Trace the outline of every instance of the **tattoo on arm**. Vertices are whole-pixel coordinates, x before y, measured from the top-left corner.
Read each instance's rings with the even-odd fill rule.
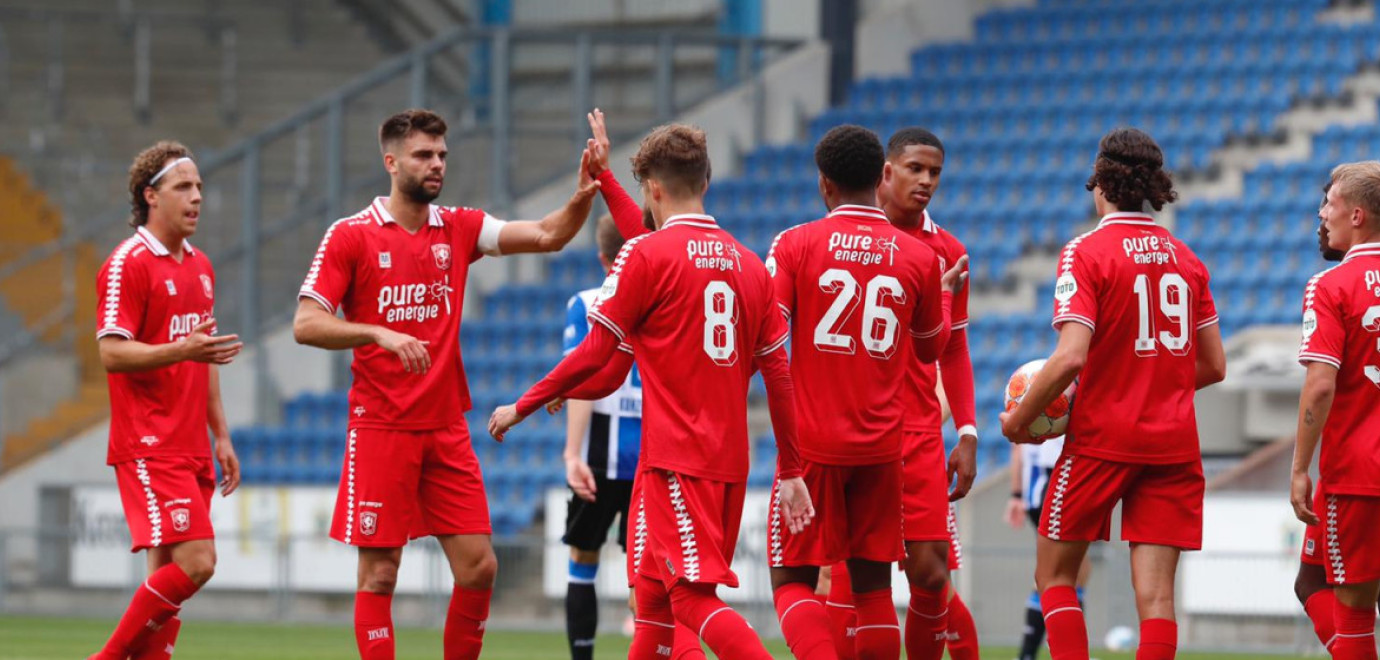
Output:
[[[1311,410],[1305,410],[1305,414],[1304,419],[1306,425],[1312,426],[1314,423],[1314,418],[1313,414]]]

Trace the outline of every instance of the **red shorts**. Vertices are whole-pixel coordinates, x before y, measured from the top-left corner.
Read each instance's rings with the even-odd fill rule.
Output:
[[[953,571],[959,570],[963,567],[962,560],[962,547],[960,537],[957,526],[956,514],[956,503],[950,502],[949,506],[948,525],[950,540],[948,556],[948,570]]]
[[[215,474],[211,458],[173,456],[131,460],[114,465],[120,496],[132,537],[132,552],[150,548],[169,546],[186,541],[215,538],[210,516],[211,501],[215,490]]]
[[[350,429],[330,535],[339,542],[362,547],[402,547],[411,539],[424,536],[491,533],[489,513],[480,467],[472,447],[466,426],[463,422],[444,429],[421,431],[400,431],[377,429]]]
[[[1315,511],[1322,519],[1325,538],[1325,565],[1328,583],[1335,585],[1366,583],[1380,579],[1380,527],[1376,524],[1380,519],[1380,497],[1329,494],[1325,498],[1325,507]]]
[[[946,460],[942,436],[937,434],[905,432],[903,443],[903,493],[902,498],[904,541],[950,541],[948,485]]]
[[[1194,550],[1201,549],[1205,484],[1201,461],[1162,465],[1149,465],[1111,461],[1065,453],[1059,459],[1051,475],[1051,484],[1044,501],[1039,530],[1040,534],[1053,540],[1072,541],[1110,540],[1111,517],[1118,500],[1122,503],[1122,539],[1132,543],[1145,543]]]
[[[782,521],[779,506],[779,480],[774,484],[767,527],[769,565],[773,567],[796,566],[827,566],[851,558],[887,563],[903,558],[901,499],[901,465],[899,461],[871,465],[843,466],[822,464],[805,460],[803,476],[816,512],[816,518],[799,534],[791,534]]]
[[[1321,567],[1325,566],[1326,550],[1323,525],[1306,525],[1305,534],[1300,559],[1302,563]],[[1327,504],[1320,485],[1315,490],[1313,510],[1317,515],[1325,519],[1327,512]]]
[[[645,538],[646,546],[640,553],[638,572],[642,575],[663,580],[669,588],[679,581],[738,587],[738,579],[730,567],[737,543],[746,489],[745,483],[729,483],[684,475],[652,467],[640,475],[640,488],[637,494],[634,541],[634,552],[638,552],[636,544]]]

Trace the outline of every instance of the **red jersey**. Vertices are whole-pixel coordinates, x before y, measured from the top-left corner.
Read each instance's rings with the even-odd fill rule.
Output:
[[[864,465],[899,460],[906,401],[894,394],[904,385],[910,365],[917,363],[910,338],[939,336],[943,322],[939,260],[931,249],[890,224],[880,208],[847,205],[836,208],[826,218],[786,230],[774,241],[765,266],[772,276],[778,302],[792,326],[791,368],[797,399],[799,448],[802,456],[814,462],[835,465]]]
[[[213,318],[215,277],[209,258],[184,241],[183,259],[179,263],[159,240],[144,227],[139,227],[135,235],[121,243],[106,260],[97,275],[97,339],[113,335],[151,345],[170,344],[187,336],[203,321]],[[208,364],[185,361],[155,369],[136,372],[108,373],[111,417],[107,463],[112,464],[155,456],[210,456],[208,421]]]
[[[1198,331],[1219,321],[1209,287],[1209,272],[1193,252],[1146,214],[1112,213],[1103,218],[1096,229],[1069,242],[1061,253],[1055,292],[1054,328],[1066,322],[1080,323],[1094,330],[1065,442],[1065,453],[1091,456],[1105,460],[1149,464],[1169,464],[1201,459],[1194,406],[1197,345],[1194,340]]]
[[[904,430],[911,432],[937,434],[941,432],[943,420],[942,411],[936,390],[937,374],[936,362],[923,362],[919,360],[910,360],[909,373],[903,395],[907,412]],[[914,229],[898,227],[900,231],[914,237],[931,249],[938,258],[941,274],[967,254],[966,247],[955,237],[934,222],[926,210],[920,224]],[[970,283],[965,279],[961,288],[954,293],[951,311],[951,329],[956,332],[967,328],[968,314]]]
[[[1310,280],[1305,291],[1302,343],[1299,356],[1300,363],[1321,362],[1337,367],[1335,397],[1323,430],[1320,464],[1321,481],[1328,494],[1380,496],[1380,242],[1353,246],[1340,265],[1318,274]]]
[[[336,221],[325,233],[298,297],[312,299],[334,314],[340,308],[348,321],[381,326],[428,342],[432,366],[424,375],[406,372],[399,358],[375,343],[355,348],[349,404],[351,427],[420,430],[444,428],[460,422],[471,404],[458,340],[468,267],[484,254],[497,254],[497,235],[503,223],[477,209],[430,206],[428,222],[413,235],[393,220],[385,205],[385,198],[380,198],[355,216]]]
[[[647,466],[723,482],[744,482],[748,474],[747,395],[755,356],[765,355],[785,345],[788,329],[774,302],[770,278],[760,259],[705,215],[686,214],[671,217],[660,230],[634,238],[623,246],[588,316],[633,346],[643,382],[644,404],[642,462]]]

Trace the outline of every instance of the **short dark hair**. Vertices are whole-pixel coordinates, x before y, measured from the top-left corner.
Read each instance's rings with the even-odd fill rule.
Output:
[[[880,182],[885,164],[885,156],[879,139],[875,133],[861,126],[849,124],[835,127],[827,132],[816,146],[814,156],[820,174],[847,192],[873,191]]]
[[[1157,212],[1177,199],[1170,173],[1164,169],[1163,151],[1150,135],[1139,129],[1124,127],[1111,130],[1101,139],[1092,174],[1086,184],[1086,190],[1100,188],[1104,197],[1122,211],[1140,212],[1147,203]]]
[[[656,179],[664,185],[685,194],[697,195],[704,192],[710,175],[710,165],[705,132],[700,128],[684,124],[670,124],[657,127],[642,140],[638,151],[631,159],[634,178],[640,182],[650,179]]]
[[[941,141],[933,132],[920,127],[912,126],[899,129],[890,137],[887,146],[887,158],[895,157],[910,146],[917,145],[930,146],[936,148],[943,156],[946,151]]]
[[[625,241],[623,237],[611,215],[606,214],[598,219],[596,226],[596,242],[600,256],[611,262],[616,258]]]
[[[421,132],[431,136],[444,137],[448,129],[446,122],[437,114],[431,111],[423,109],[410,109],[398,113],[386,119],[380,127],[379,134],[380,149],[386,152],[390,146],[404,139],[415,132]]]
[[[176,141],[163,140],[141,151],[135,158],[129,170],[129,186],[131,209],[130,226],[138,227],[146,224],[148,220],[149,204],[144,195],[144,190],[152,185],[151,180],[170,160],[186,157],[192,157],[192,152],[184,145]]]

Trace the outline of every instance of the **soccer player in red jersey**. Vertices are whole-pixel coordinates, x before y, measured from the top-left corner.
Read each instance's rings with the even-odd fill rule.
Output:
[[[875,202],[886,156],[875,134],[860,126],[846,125],[831,129],[814,149],[821,195],[830,213],[825,218],[788,229],[775,238],[766,264],[773,277],[778,303],[792,327],[791,369],[799,403],[798,434],[806,484],[819,505],[817,522],[799,535],[784,535],[775,503],[769,516],[768,545],[776,611],[791,652],[799,659],[837,658],[824,605],[813,596],[821,567],[847,560],[857,615],[855,645],[859,658],[899,658],[902,639],[891,599],[890,568],[904,556],[901,525],[903,400],[894,393],[903,387],[911,363],[936,360],[949,337],[951,293],[964,265],[961,260],[941,281],[940,261],[931,249],[892,225]]]
[[[136,592],[112,636],[92,660],[169,659],[180,627],[179,607],[212,577],[216,559],[209,509],[216,486],[213,455],[221,470],[220,492],[226,497],[238,487],[240,474],[221,401],[218,367],[230,363],[242,347],[235,335],[215,336],[214,273],[209,259],[186,241],[196,231],[200,216],[202,180],[188,148],[165,140],[139,153],[130,169],[129,186],[135,235],[121,243],[104,263],[97,277],[99,354],[108,376],[112,414],[107,462],[114,468],[135,551],[146,550],[149,577]],[[207,435],[208,426],[214,439],[214,451]]]
[[[913,360],[903,393],[909,410],[905,423],[903,467],[905,472],[903,505],[906,556],[904,565],[911,591],[904,636],[907,656],[913,660],[939,660],[952,631],[965,641],[976,643],[975,630],[950,631],[950,611],[965,610],[949,582],[949,570],[958,564],[952,553],[949,503],[966,495],[976,474],[976,421],[973,374],[967,339],[969,285],[964,281],[953,295],[951,337],[937,360]],[[877,191],[878,200],[892,225],[933,249],[946,269],[966,258],[966,247],[929,217],[928,206],[939,185],[945,157],[943,144],[934,134],[920,127],[899,129],[888,141],[883,180]],[[937,390],[941,377],[960,439],[946,463],[942,435],[943,416]]]
[[[1330,652],[1336,637],[1334,613],[1337,598],[1327,580],[1324,557],[1326,542],[1323,526],[1310,524],[1306,528],[1300,563],[1294,586],[1296,596],[1313,624],[1320,643]],[[1327,194],[1331,187],[1330,181],[1323,189],[1323,198],[1319,208],[1319,223],[1317,231],[1319,239],[1319,251],[1324,261],[1341,262],[1346,254],[1346,250],[1332,248],[1329,244],[1330,238],[1321,210],[1326,207]]]
[[[1141,210],[1147,204],[1157,211],[1176,198],[1160,147],[1144,131],[1120,127],[1103,136],[1088,185],[1102,219],[1094,230],[1070,241],[1060,255],[1053,324],[1060,334],[1056,348],[1021,404],[1001,416],[1004,435],[1014,443],[1032,442],[1028,426],[1077,377],[1078,397],[1050,492],[1044,501],[1037,545],[1036,579],[1053,660],[1088,660],[1088,637],[1074,586],[1090,542],[1109,539],[1112,510],[1122,503],[1122,538],[1130,542],[1132,579],[1141,623],[1138,660],[1173,659],[1177,645],[1173,585],[1181,551],[1201,548],[1204,483],[1193,401],[1194,392],[1225,377],[1225,360],[1207,269],[1190,249]]]
[[[702,212],[709,162],[704,132],[688,125],[660,126],[643,140],[633,166],[659,230],[626,242],[589,313],[593,328],[582,344],[515,404],[498,408],[490,421],[490,432],[500,439],[507,430],[550,400],[570,394],[579,385],[592,382],[625,342],[637,354],[644,385],[644,442],[634,518],[640,561],[635,591],[638,613],[631,658],[655,658],[670,655],[675,620],[692,628],[720,658],[770,658],[750,625],[715,595],[717,584],[738,585],[730,566],[737,540],[748,471],[747,390],[754,367],[763,371],[778,444],[782,522],[795,534],[814,516],[795,447],[794,403],[789,367],[783,350],[788,331],[773,298],[770,278],[761,261]]]
[[[392,179],[391,191],[354,216],[337,221],[326,231],[300,292],[293,332],[298,342],[331,350],[354,349],[348,442],[331,531],[332,538],[359,548],[359,567],[354,622],[360,655],[367,660],[394,658],[391,601],[403,547],[412,537],[436,536],[456,579],[445,625],[445,658],[478,658],[497,564],[492,548],[490,519],[482,479],[463,415],[471,407],[458,338],[468,267],[482,256],[559,250],[575,236],[588,214],[598,184],[588,178],[584,153],[578,189],[568,202],[539,221],[501,222],[479,209],[442,207],[430,203],[440,194],[446,170],[446,124],[438,115],[424,110],[408,110],[384,121],[379,136],[384,164]]]
[[[1375,520],[1380,519],[1380,370],[1380,249],[1380,161],[1343,164],[1333,170],[1326,201],[1320,212],[1330,248],[1346,252],[1341,264],[1312,277],[1305,290],[1302,342],[1298,359],[1308,368],[1301,395],[1296,447],[1291,476],[1291,502],[1299,519],[1311,526],[1325,526],[1325,570],[1334,595],[1332,657],[1341,660],[1376,659],[1375,631],[1376,600],[1380,593],[1380,554],[1374,550],[1377,541]],[[1321,442],[1319,489],[1315,500],[1309,470],[1315,450]]]

